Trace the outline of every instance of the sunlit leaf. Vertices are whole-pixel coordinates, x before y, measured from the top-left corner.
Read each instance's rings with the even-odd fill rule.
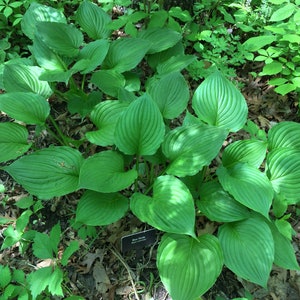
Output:
[[[252,37],[251,37],[244,42],[243,46],[244,46],[246,50],[251,51],[256,51],[262,48],[267,45],[271,44],[272,42],[276,41],[276,36],[274,35],[258,35],[260,36]]]
[[[195,212],[193,198],[185,184],[174,176],[167,175],[161,176],[156,179],[153,188],[153,198],[140,193],[134,193],[130,200],[130,207],[133,213],[143,222],[145,222],[160,230],[172,233],[185,234],[195,236],[194,230],[195,218]]]
[[[296,8],[296,6],[292,3],[287,3],[278,9],[273,12],[269,21],[271,22],[275,22],[282,21],[288,18],[295,12]]]
[[[32,144],[27,142],[28,136],[28,132],[25,127],[15,123],[11,123],[5,122],[7,123],[0,123],[0,162],[4,162],[9,160],[14,159],[20,156],[24,153],[30,148]]]
[[[49,199],[56,196],[61,196],[72,192],[78,189],[79,171],[83,159],[80,152],[69,147],[61,146],[42,149],[20,158],[9,166],[5,166],[4,169],[6,171],[13,177],[15,181],[22,185],[26,190],[32,194],[37,196],[42,199]]]
[[[281,62],[277,61],[273,61],[270,63],[265,65],[263,68],[262,72],[260,72],[260,75],[273,75],[277,74],[281,72],[283,68],[283,64]]]
[[[124,169],[124,164],[123,157],[116,152],[111,150],[107,150],[96,154],[92,156],[85,160],[81,168],[79,181],[80,183],[80,187],[103,193],[111,193],[119,191],[125,189],[133,183],[137,176],[136,170],[130,170],[126,172]]]
[[[220,228],[218,236],[224,253],[225,265],[236,274],[244,279],[260,285],[266,288],[267,287],[267,283],[274,259],[274,243],[272,234],[270,228],[264,221],[257,217],[253,217],[248,219],[236,222],[223,224]]]
[[[159,245],[157,257],[157,265],[160,277],[166,288],[174,300],[191,299],[196,299],[207,291],[214,284],[222,269],[223,263],[223,255],[219,242],[216,237],[207,234],[203,235],[196,239],[184,235],[172,234],[165,234],[162,239]]]
[[[138,98],[131,103],[128,108],[120,117],[117,123],[115,133],[115,143],[120,150],[124,153],[130,155],[136,154],[141,155],[153,155],[157,150],[162,142],[164,136],[165,128],[162,116],[157,105],[154,102],[148,94],[145,94]]]
[[[77,207],[76,214],[76,221],[90,226],[101,226],[108,225],[117,221],[123,217],[127,211],[129,207],[128,199],[122,195],[117,193],[112,193],[106,194],[93,191],[87,190],[80,199]]]

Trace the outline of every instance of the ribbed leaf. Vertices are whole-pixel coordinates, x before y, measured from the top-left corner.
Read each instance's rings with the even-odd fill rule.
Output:
[[[237,201],[251,209],[263,215],[268,218],[269,211],[272,201],[274,192],[271,184],[266,175],[256,168],[245,163],[239,163],[229,168],[225,168],[224,166],[220,166],[217,170],[217,174],[220,182],[225,191],[229,192]]]
[[[245,279],[260,285],[266,288],[267,287],[267,283],[274,259],[274,243],[271,231],[268,225],[262,219],[253,217],[242,221],[225,224],[220,227],[218,236],[224,253],[225,265],[237,275]]]
[[[103,63],[103,68],[112,69],[120,73],[131,70],[137,66],[137,65],[143,58],[147,52],[150,46],[149,42],[145,40],[138,38],[121,38],[112,42],[108,51],[108,53]]]
[[[175,177],[168,175],[157,177],[153,187],[153,196],[152,198],[139,193],[134,193],[130,200],[130,207],[132,211],[140,220],[149,224],[157,229],[171,233],[186,234],[194,236],[195,215],[194,202],[191,194],[183,182]]]
[[[33,2],[27,10],[22,19],[21,24],[23,33],[27,35],[30,39],[33,39],[36,31],[36,24],[39,22],[47,21],[52,22],[67,23],[67,21],[64,15],[61,11],[49,6],[40,4]]]
[[[242,128],[246,121],[248,111],[246,102],[243,96],[237,88],[219,72],[215,72],[204,80],[196,90],[193,97],[192,105],[198,117],[209,124],[226,129],[227,130],[235,132]]]
[[[197,201],[197,205],[201,212],[203,212],[210,220],[220,222],[232,222],[242,220],[248,218],[250,214],[249,210],[234,199],[226,192],[224,191],[222,187],[219,183],[215,181],[202,184],[200,188],[200,200]]]
[[[37,94],[24,92],[13,92],[0,95],[0,110],[4,112],[13,118],[19,121],[29,124],[44,124],[46,119],[50,112],[50,108],[49,104],[46,99],[41,96]]]
[[[278,148],[293,148],[300,149],[300,124],[295,122],[286,121],[277,124],[270,129],[268,133],[268,141],[269,147],[268,145],[269,150],[272,150]]]
[[[177,128],[169,132],[166,136],[162,146],[163,153],[171,162],[167,170],[167,174],[170,174],[182,177],[189,175],[193,175],[199,172],[203,166],[207,166],[217,155],[227,135],[227,131],[220,128],[203,124],[197,124]]]
[[[35,66],[30,66],[19,64],[6,64],[4,68],[3,75],[3,82],[6,92],[32,92],[40,95],[45,98],[49,98],[53,93],[47,81],[41,81],[39,78],[43,71],[44,70],[40,68]]]
[[[81,32],[74,26],[70,24],[59,23],[55,22],[40,22],[36,24],[37,28],[37,33],[40,39],[51,49],[61,55],[68,57],[76,57],[79,53],[79,48],[83,42],[83,36]]]
[[[124,216],[128,209],[128,199],[122,195],[117,193],[106,194],[100,193],[93,191],[87,190],[80,199],[77,207],[76,214],[76,222],[84,223],[85,225],[94,226],[102,226],[110,224],[120,219]]]
[[[85,160],[81,168],[79,181],[80,183],[80,187],[103,193],[111,193],[119,191],[124,189],[131,185],[137,177],[137,173],[136,170],[130,170],[125,172],[124,168],[124,164],[123,157],[119,154],[111,150],[107,150],[96,154],[92,156]]]
[[[120,117],[117,123],[115,133],[115,143],[120,150],[124,153],[130,155],[136,154],[141,155],[153,155],[157,150],[162,142],[164,136],[165,128],[162,116],[157,106],[148,94],[143,95],[131,103],[128,108]]]
[[[189,100],[189,89],[187,84],[183,76],[179,71],[156,78],[153,78],[148,87],[147,91],[158,106],[164,118],[168,119],[172,119],[178,117],[180,113],[182,113],[186,107]]]
[[[169,234],[165,234],[162,239],[159,245],[157,257],[157,265],[161,279],[171,296],[173,300],[193,300],[204,294],[215,282],[221,272],[223,264],[223,255],[219,242],[216,237],[207,234],[200,236],[197,240],[184,235]]]
[[[80,5],[76,13],[76,19],[82,28],[88,35],[91,38],[95,40],[109,37],[112,31],[112,30],[108,29],[108,24],[111,23],[111,19],[107,13],[102,9],[98,6],[88,1],[83,1]]]
[[[20,156],[24,153],[30,148],[32,144],[27,142],[28,136],[28,132],[26,128],[18,124],[14,123],[10,123],[6,122],[7,123],[0,123],[0,163],[16,158]]]
[[[109,47],[109,42],[106,40],[98,40],[91,42],[88,44],[83,48],[81,50],[79,54],[78,60],[72,68],[73,69],[80,71],[82,74],[86,74],[94,70],[99,66],[100,66],[104,59],[108,51]]]
[[[138,37],[147,41],[150,42],[150,46],[147,50],[147,54],[152,54],[158,52],[160,52],[172,47],[180,41],[182,37],[181,37],[180,33],[168,28],[163,28],[153,27],[155,28],[150,28],[139,32]]]
[[[56,196],[61,196],[73,192],[78,189],[79,170],[83,159],[80,152],[69,147],[52,147],[43,149],[22,157],[10,165],[3,168],[5,169],[10,175],[30,193],[37,196],[42,199],[49,199]]]
[[[104,146],[113,145],[115,140],[114,135],[117,122],[121,114],[125,111],[129,104],[129,102],[123,102],[115,100],[107,100],[97,105],[91,113],[90,118],[93,123],[100,129],[96,131],[87,132],[86,135],[87,139],[92,143],[100,146]]]
[[[276,193],[281,195],[281,197],[285,197],[289,202],[290,204],[297,203],[300,199],[299,191],[300,187],[300,150],[298,149],[279,148],[271,151],[267,158],[267,173],[269,178]]]
[[[238,162],[243,162],[255,167],[258,168],[262,163],[265,158],[266,154],[267,147],[267,143],[259,140],[254,139],[252,140],[243,140],[237,141],[231,144],[227,147],[225,149],[222,156],[222,162],[225,167],[229,167],[234,164]]]

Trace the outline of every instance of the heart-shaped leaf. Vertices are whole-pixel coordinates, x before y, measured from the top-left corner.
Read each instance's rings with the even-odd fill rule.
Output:
[[[192,104],[194,110],[199,118],[208,124],[223,128],[227,130],[235,132],[242,128],[246,121],[248,111],[246,102],[243,96],[237,88],[226,78],[219,72],[215,72],[204,80],[196,90],[193,97]]]
[[[240,277],[260,285],[266,288],[267,283],[274,259],[274,243],[271,231],[268,225],[259,217],[253,217],[248,219],[237,222],[229,223],[225,224],[220,227],[218,236],[224,253],[225,265]]]
[[[115,134],[115,145],[124,153],[130,155],[136,154],[141,155],[153,155],[157,151],[163,140],[165,129],[163,118],[157,106],[148,94],[145,94],[138,98],[131,103],[128,108],[120,117],[116,125]]]
[[[173,300],[180,300],[184,299],[191,300],[196,299],[207,291],[213,285],[220,274],[223,266],[223,256],[221,247],[217,238],[211,235],[207,234],[201,236],[197,239],[183,235],[171,234],[165,234],[162,239],[159,246],[157,256],[157,265],[161,279],[171,296]]]
[[[195,212],[193,199],[191,194],[183,182],[173,176],[165,175],[157,178],[153,187],[153,196],[152,198],[139,193],[133,194],[130,201],[130,207],[133,213],[141,220],[160,230],[172,233],[185,234],[195,236],[194,230],[195,218]]]
[[[289,204],[297,203],[300,199],[299,191],[300,187],[300,149],[279,148],[270,152],[267,158],[267,173],[269,178],[276,193],[288,200]]]
[[[178,117],[180,113],[182,113],[186,107],[189,100],[189,89],[187,84],[182,74],[178,72],[174,72],[157,78],[153,78],[148,86],[147,91],[158,106],[164,118],[168,119],[172,119]]]
[[[258,212],[268,218],[270,207],[272,203],[274,193],[271,182],[269,180],[266,175],[256,168],[245,163],[238,163],[229,168],[225,168],[224,166],[220,166],[217,170],[217,174],[220,182],[225,191],[229,192],[234,198],[236,200],[242,204],[255,211]]]
[[[25,127],[15,123],[11,123],[5,122],[7,123],[0,123],[0,162],[4,162],[9,160],[14,159],[20,156],[24,153],[30,148],[32,144],[27,142],[28,138],[28,132]]]
[[[76,222],[79,222],[89,226],[101,226],[108,225],[117,221],[123,217],[127,211],[129,207],[128,199],[122,195],[117,193],[104,194],[93,191],[87,190],[80,199],[77,207],[76,214]]]
[[[19,121],[29,124],[44,124],[46,119],[50,112],[50,108],[49,104],[46,99],[41,96],[37,94],[24,92],[13,92],[0,95],[0,110],[6,113],[11,117]]]
[[[22,185],[26,190],[32,194],[37,196],[42,199],[49,199],[56,196],[61,196],[73,192],[78,189],[79,172],[83,159],[80,152],[69,147],[61,146],[63,147],[52,147],[43,149],[22,157],[10,165],[3,168],[6,171],[13,177],[15,181]]]
[[[137,173],[136,170],[130,170],[126,172],[124,170],[124,164],[123,157],[116,152],[111,150],[107,150],[96,154],[90,157],[83,162],[80,172],[79,182],[81,188],[84,188],[99,192],[106,193],[111,193],[119,191],[124,189],[131,185],[137,177]]]
[[[162,145],[162,149],[164,154],[171,162],[167,170],[167,174],[170,174],[182,177],[189,175],[194,175],[200,171],[203,166],[207,166],[217,155],[227,135],[227,131],[220,128],[203,124],[196,124],[192,125],[179,127],[169,132],[166,136]]]

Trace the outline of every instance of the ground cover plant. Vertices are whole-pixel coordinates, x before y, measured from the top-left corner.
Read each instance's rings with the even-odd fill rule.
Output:
[[[224,31],[206,32],[193,45],[197,51],[196,55],[186,53],[195,38],[196,28],[189,12],[176,7],[168,11],[162,10],[162,3],[141,3],[141,9],[112,19],[108,12],[112,4],[108,3],[102,7],[88,1],[82,1],[73,16],[67,18],[60,9],[33,2],[22,17],[21,30],[29,39],[28,56],[6,60],[1,69],[0,86],[3,92],[0,96],[0,109],[5,118],[0,124],[0,170],[10,175],[28,194],[15,204],[22,212],[15,221],[4,215],[0,220],[5,226],[1,251],[14,247],[24,256],[29,252],[44,263],[28,272],[5,265],[1,266],[0,287],[3,299],[42,299],[53,296],[82,300],[83,295],[75,295],[68,286],[67,268],[72,257],[81,247],[80,240],[95,235],[95,228],[107,226],[129,216],[159,230],[159,240],[156,261],[160,279],[173,299],[198,299],[213,286],[225,266],[241,278],[266,288],[273,265],[299,272],[299,267],[291,241],[294,233],[289,221],[289,207],[299,204],[300,172],[300,123],[288,121],[276,124],[266,133],[248,118],[248,110],[246,101],[236,85],[226,77],[228,68],[221,69],[222,62],[214,60],[226,49],[204,51],[203,61],[209,61],[210,68],[203,70],[198,77],[206,77],[192,92],[187,79],[199,75],[185,71],[200,62],[199,55],[203,40],[212,43]],[[37,230],[34,224],[46,203],[70,194],[78,195],[76,209],[67,222],[78,235],[61,248],[63,225],[57,222],[46,232]],[[67,116],[78,120],[78,130],[71,132],[64,130],[55,116],[55,108],[63,107]],[[201,218],[214,223],[214,230],[205,232],[198,229],[197,222]],[[266,44],[254,50],[251,39],[243,43],[245,59],[254,51],[262,49]],[[248,138],[227,142],[229,137],[244,129]],[[51,144],[44,145],[40,142],[44,135],[50,135]],[[229,21],[229,11],[218,9]],[[281,7],[273,13],[273,20],[280,21],[277,17]],[[242,43],[237,42],[235,47],[242,47]]]

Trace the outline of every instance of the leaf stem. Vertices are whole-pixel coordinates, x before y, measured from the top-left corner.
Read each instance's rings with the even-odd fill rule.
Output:
[[[59,140],[62,145],[66,145],[67,146],[69,145],[66,137],[62,132],[61,130],[54,119],[50,114],[49,117],[49,118],[52,124],[56,130],[58,134],[60,137],[60,138],[57,137],[55,133],[48,128],[49,131],[56,136],[56,139]],[[61,138],[61,141],[60,139]]]

